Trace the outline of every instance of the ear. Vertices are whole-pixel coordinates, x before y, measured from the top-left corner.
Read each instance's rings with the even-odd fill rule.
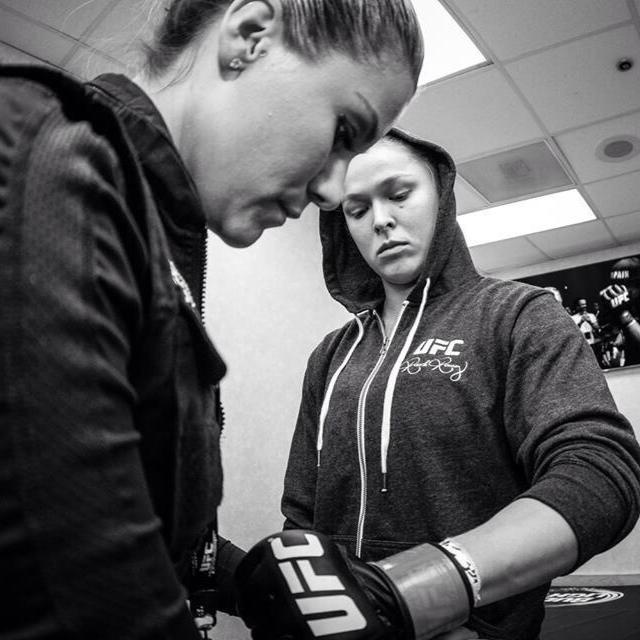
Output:
[[[230,69],[236,74],[247,66],[266,54],[272,46],[274,41],[281,38],[282,30],[282,12],[279,0],[234,0],[227,9],[221,22],[219,35],[218,62],[221,73],[223,77],[229,76]]]

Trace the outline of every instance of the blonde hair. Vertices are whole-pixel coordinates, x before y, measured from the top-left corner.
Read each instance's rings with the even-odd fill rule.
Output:
[[[361,62],[388,62],[390,57],[406,64],[416,84],[423,60],[424,49],[420,27],[410,0],[281,0],[284,28],[284,41],[293,50],[309,60],[321,59],[327,52],[339,51]],[[191,42],[209,25],[219,19],[230,4],[230,0],[172,0],[164,10],[166,15],[157,28],[153,40],[145,45],[146,71],[151,77],[156,77],[167,71]]]

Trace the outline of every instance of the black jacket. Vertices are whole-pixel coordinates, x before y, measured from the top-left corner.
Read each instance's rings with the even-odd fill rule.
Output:
[[[105,76],[86,86],[61,73],[33,66],[0,70],[0,461],[0,573],[7,592],[0,600],[0,638],[199,638],[185,604],[193,557],[214,522],[222,485],[216,391],[226,367],[205,333],[201,315],[206,256],[205,217],[194,186],[157,111],[141,90],[123,76]]]

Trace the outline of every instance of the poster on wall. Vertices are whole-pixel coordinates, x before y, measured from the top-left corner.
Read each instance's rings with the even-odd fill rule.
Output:
[[[627,257],[519,279],[524,282],[550,290],[571,317],[593,350],[601,368],[610,369],[640,365],[640,255]]]

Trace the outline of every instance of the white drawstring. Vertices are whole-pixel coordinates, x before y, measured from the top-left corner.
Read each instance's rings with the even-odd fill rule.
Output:
[[[406,339],[402,349],[392,369],[387,382],[384,399],[381,432],[381,456],[382,492],[387,492],[387,457],[390,440],[391,418],[391,411],[396,382],[400,367],[414,338],[419,323],[422,317],[425,306],[427,301],[430,284],[430,278],[427,278],[423,291],[421,303],[416,318]]]
[[[363,324],[357,314],[354,317],[358,325],[358,335],[354,343],[347,354],[344,360],[332,376],[326,391],[321,408],[317,439],[317,466],[320,467],[320,458],[323,445],[323,435],[325,420],[328,412],[330,401],[336,381],[338,377],[350,359],[353,353],[360,342],[364,334]]]

